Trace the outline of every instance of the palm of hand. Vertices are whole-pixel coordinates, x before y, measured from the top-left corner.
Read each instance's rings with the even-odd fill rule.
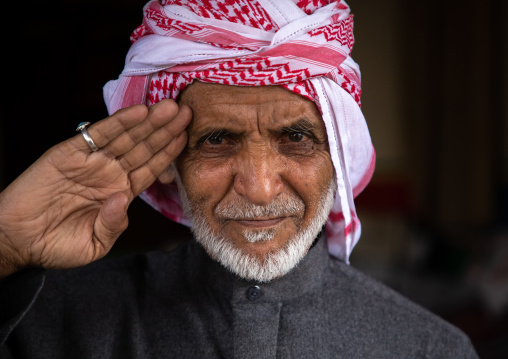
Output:
[[[41,194],[40,198],[32,197],[31,203],[37,201],[41,208],[32,214],[35,223],[29,228],[38,228],[47,227],[43,233],[33,233],[28,238],[37,238],[32,245],[32,252],[40,253],[40,264],[46,268],[65,267],[85,264],[104,256],[114,243],[107,240],[108,235],[102,219],[99,215],[105,202],[115,194],[124,194],[120,197],[131,201],[135,196],[132,189],[128,174],[117,159],[108,157],[100,153],[85,154],[81,152],[75,152],[71,157],[63,152],[47,163],[47,172],[52,171],[52,183],[46,184],[47,188],[40,188],[35,192]],[[126,210],[127,200],[120,202],[120,208],[115,208],[120,215]]]
[[[65,268],[83,265],[104,256],[127,225],[126,209],[133,198],[150,185],[181,151],[186,143],[185,127],[190,120],[190,112],[188,108],[179,109],[174,102],[165,101],[145,111],[141,106],[121,111],[91,127],[89,132],[101,149],[92,153],[80,135],[58,145],[49,150],[0,195],[0,231],[5,234],[8,244],[27,265],[48,268]]]

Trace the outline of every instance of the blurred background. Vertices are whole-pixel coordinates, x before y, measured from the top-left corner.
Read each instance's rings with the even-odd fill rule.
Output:
[[[439,2],[394,0],[376,1],[349,0],[355,19],[356,44],[352,56],[361,65],[363,89],[362,106],[378,156],[376,172],[370,185],[357,199],[358,213],[363,225],[362,238],[352,255],[351,263],[459,327],[469,335],[481,358],[508,358],[508,140],[508,2],[500,0],[443,0]],[[2,51],[4,60],[2,101],[0,109],[0,189],[4,187],[51,146],[73,135],[76,125],[82,121],[96,121],[108,116],[102,98],[102,86],[122,71],[125,55],[130,46],[129,34],[141,22],[144,0],[72,0],[44,2],[27,0],[6,4]],[[190,236],[188,230],[167,220],[139,200],[135,200],[129,211],[131,225],[114,247],[113,256],[129,252],[173,247]]]

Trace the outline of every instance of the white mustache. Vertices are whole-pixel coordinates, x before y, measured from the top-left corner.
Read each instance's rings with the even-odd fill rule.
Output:
[[[280,194],[269,204],[265,206],[256,205],[250,202],[243,197],[237,197],[231,201],[223,201],[218,204],[214,211],[217,218],[232,220],[250,220],[264,218],[264,219],[282,217],[294,215],[298,213],[302,213],[305,208],[303,200],[295,195],[289,194]]]

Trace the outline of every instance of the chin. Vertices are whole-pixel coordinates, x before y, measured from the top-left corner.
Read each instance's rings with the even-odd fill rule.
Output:
[[[196,239],[204,248],[210,257],[220,263],[226,268],[243,279],[261,282],[268,282],[284,275],[296,266],[308,251],[314,240],[321,229],[319,225],[317,230],[305,231],[294,237],[285,246],[268,251],[250,251],[239,248],[232,242],[225,237],[218,236],[209,231],[206,223],[198,223],[203,221],[198,221],[193,228],[193,232]]]

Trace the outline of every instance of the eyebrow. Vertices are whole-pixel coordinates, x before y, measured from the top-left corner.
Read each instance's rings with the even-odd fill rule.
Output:
[[[202,142],[212,136],[217,135],[223,135],[242,136],[246,131],[239,131],[228,128],[230,126],[222,127],[216,127],[212,126],[208,126],[193,133],[192,137],[196,138],[198,143]],[[276,134],[282,134],[290,132],[304,132],[308,134],[315,135],[311,132],[316,129],[316,125],[313,122],[306,118],[301,118],[296,120],[292,123],[286,126],[284,126],[278,129],[270,130],[271,133]]]
[[[316,128],[315,124],[306,118],[302,118],[295,121],[295,122],[288,126],[284,126],[278,130],[273,131],[273,132],[281,134],[281,133],[294,132],[302,131],[303,132],[312,132],[312,130],[316,129]]]
[[[230,135],[242,135],[244,132],[235,131],[231,129],[229,129],[225,127],[214,127],[210,126],[210,127],[205,128],[195,132],[192,137],[199,139],[197,140],[200,140],[204,138],[205,140],[212,136],[223,135],[227,134]]]

